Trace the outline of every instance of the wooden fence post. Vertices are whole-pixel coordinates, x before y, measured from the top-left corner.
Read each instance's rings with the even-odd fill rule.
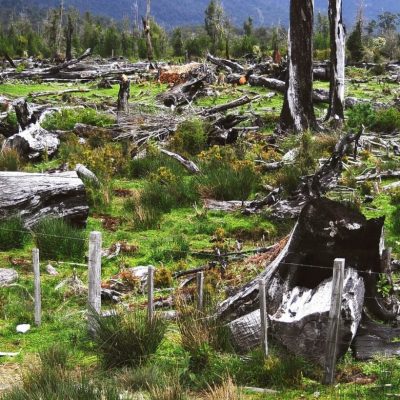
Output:
[[[40,276],[39,253],[39,249],[35,248],[32,251],[32,260],[34,276],[34,322],[36,326],[41,326],[41,283]]]
[[[149,266],[148,269],[147,285],[148,289],[148,317],[149,321],[152,321],[154,316],[154,266]]]
[[[333,270],[332,289],[331,306],[330,310],[326,345],[325,362],[325,371],[323,383],[331,385],[335,382],[335,376],[338,339],[340,326],[341,308],[343,292],[345,259],[335,259]]]
[[[381,262],[381,271],[386,274],[389,282],[393,287],[392,271],[391,264],[392,251],[392,248],[385,248],[382,253]]]
[[[203,310],[204,302],[204,272],[202,271],[200,272],[198,272],[196,276],[197,280],[197,307],[199,311]]]
[[[91,232],[89,239],[89,249],[88,272],[88,302],[89,316],[88,320],[89,330],[92,333],[95,328],[92,320],[90,317],[90,313],[94,311],[100,314],[101,308],[101,261],[102,241],[102,237],[100,232]]]
[[[266,284],[265,280],[261,279],[259,281],[259,300],[260,306],[261,328],[261,344],[263,353],[266,358],[268,355],[268,318],[266,306]]]

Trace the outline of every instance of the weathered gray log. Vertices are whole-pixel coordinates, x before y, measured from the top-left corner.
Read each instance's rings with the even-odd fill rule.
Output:
[[[330,96],[329,106],[326,118],[327,120],[331,118],[341,124],[344,119],[345,78],[345,31],[343,23],[343,7],[342,0],[329,0],[330,39],[330,59],[331,63]]]
[[[246,95],[245,96],[227,103],[203,110],[200,115],[207,116],[208,116],[219,113],[224,112],[233,108],[236,108],[260,99],[262,97],[259,95],[251,98]]]
[[[313,0],[290,0],[290,28],[288,38],[288,56],[289,60],[284,103],[281,114],[279,130],[283,132],[290,131],[294,131],[298,133],[311,128],[312,129],[317,127],[316,119],[313,106],[313,32],[314,4]]]
[[[218,118],[215,120],[211,118],[210,121],[210,127],[208,131],[208,145],[223,145],[235,143],[237,139],[239,134],[235,127],[239,124],[247,119],[247,117],[243,115],[232,114],[228,114]]]
[[[392,170],[389,170],[380,172],[375,171],[366,173],[362,175],[360,175],[355,178],[357,182],[362,182],[362,181],[379,179],[388,178],[399,178],[400,176],[400,171]]]
[[[3,148],[13,148],[17,150],[22,157],[32,160],[37,159],[46,154],[50,156],[54,155],[58,149],[60,141],[57,135],[51,133],[41,127],[39,123],[32,124],[20,133],[15,134],[7,139],[3,145]]]
[[[201,76],[203,77],[193,79],[189,81],[182,84],[177,85],[168,91],[164,93],[157,96],[157,99],[162,102],[165,106],[170,107],[172,106],[177,107],[187,105],[191,103],[198,95],[201,90],[205,87],[206,76]]]
[[[81,164],[77,164],[75,168],[75,170],[80,178],[83,180],[87,180],[92,183],[96,186],[100,186],[100,182],[96,175],[90,170],[88,168]]]
[[[69,89],[57,91],[53,91],[37,92],[33,92],[28,95],[28,97],[33,98],[43,97],[52,96],[61,96],[65,94],[74,93],[85,93],[90,92],[90,89],[87,89],[80,88],[76,89]]]
[[[84,184],[75,172],[70,172],[55,174],[44,174],[17,172],[0,172],[0,220],[17,214],[20,215],[26,227],[31,227],[38,223],[41,219],[49,217],[63,218],[75,225],[85,227],[89,209],[87,202]]]
[[[368,360],[380,356],[389,357],[400,356],[400,342],[397,340],[400,336],[400,328],[393,327],[375,322],[364,316],[352,345],[353,352],[356,359],[361,360]]]
[[[66,61],[63,63],[59,65],[51,67],[44,71],[45,73],[53,75],[69,67],[78,63],[91,55],[91,50],[89,47],[81,56],[75,59]]]
[[[319,331],[313,333],[312,339],[316,342],[319,336],[320,353],[308,351],[304,356],[318,361],[325,352],[325,343],[324,320],[326,323],[330,305],[330,285],[333,261],[339,255],[346,259],[348,268],[357,268],[357,271],[346,270],[348,284],[345,284],[344,296],[346,300],[342,310],[344,329],[340,338],[340,343],[344,343],[343,351],[350,343],[357,330],[357,326],[363,305],[363,290],[364,284],[366,297],[372,295],[376,297],[375,291],[380,264],[380,246],[383,228],[383,218],[368,220],[360,213],[341,204],[327,199],[316,199],[308,202],[301,212],[299,219],[285,247],[276,258],[265,269],[261,274],[219,305],[217,314],[221,320],[229,322],[237,344],[244,350],[261,339],[258,333],[261,325],[253,319],[259,317],[258,283],[261,278],[266,280],[268,313],[271,317],[273,334],[285,345],[294,351],[308,348],[308,328],[314,327],[319,327]],[[380,317],[374,304],[366,302],[367,309]],[[249,330],[243,319],[252,321]],[[316,318],[317,312],[322,316]],[[370,270],[375,273],[369,275]],[[309,321],[310,325],[305,329]]]
[[[14,282],[18,279],[18,273],[13,269],[8,269],[0,268],[0,287],[5,285],[10,284]]]
[[[192,161],[176,153],[169,151],[165,149],[161,149],[160,152],[174,159],[180,163],[183,167],[191,173],[196,174],[200,173],[200,170],[198,166]]]
[[[209,53],[207,56],[207,61],[208,61],[220,67],[225,69],[228,73],[236,72],[237,73],[242,73],[242,75],[245,71],[244,67],[238,63],[234,61],[224,59],[213,56]]]
[[[23,130],[30,126],[31,124],[35,124],[38,120],[37,116],[34,113],[32,109],[25,99],[21,98],[22,99],[17,99],[13,104],[19,126],[20,126],[21,130]]]

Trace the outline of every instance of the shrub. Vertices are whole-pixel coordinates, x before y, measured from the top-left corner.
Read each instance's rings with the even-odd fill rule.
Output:
[[[373,124],[375,119],[375,113],[370,103],[362,103],[357,105],[348,111],[347,126],[351,128],[358,129],[363,125],[370,128]]]
[[[44,258],[54,260],[69,260],[80,261],[83,259],[85,252],[85,231],[72,226],[67,222],[61,219],[47,218],[39,222],[33,229],[34,239],[37,247],[40,251],[41,256]]]
[[[19,171],[22,164],[22,161],[20,156],[17,150],[10,148],[4,148],[0,153],[0,171]]]
[[[200,187],[200,192],[204,196],[213,198],[217,200],[238,200],[245,201],[257,187],[260,182],[260,177],[255,168],[253,163],[249,161],[237,161],[233,163],[223,161],[219,162],[206,162],[201,166],[202,174],[198,179]]]
[[[14,216],[7,219],[0,221],[0,250],[5,251],[12,249],[22,248],[23,247],[28,233],[26,229],[24,228],[22,220],[19,216]]]
[[[205,149],[207,142],[207,136],[205,130],[203,121],[199,119],[194,119],[190,120],[186,120],[179,125],[175,134],[172,141],[172,146],[173,150],[181,154],[190,156],[194,156],[198,154]]]
[[[379,132],[391,132],[395,131],[400,130],[400,111],[394,108],[390,108],[388,109],[384,109],[376,111],[374,121],[371,128]]]
[[[96,110],[89,108],[83,109],[63,109],[57,113],[53,113],[46,117],[42,124],[43,128],[49,130],[63,130],[67,131],[73,129],[76,123],[81,123],[101,127],[109,127],[115,123],[115,119],[108,114],[97,112]]]
[[[164,268],[157,268],[154,278],[154,284],[156,288],[167,288],[171,287],[173,283],[172,274],[168,269]]]
[[[92,312],[96,325],[94,340],[103,362],[106,367],[110,368],[127,366],[136,367],[147,361],[148,357],[156,352],[160,344],[164,337],[166,329],[166,321],[161,317],[156,314],[152,320],[149,320],[145,310],[136,310],[129,312],[126,311],[122,312],[115,311],[111,316],[105,318],[94,312]]]

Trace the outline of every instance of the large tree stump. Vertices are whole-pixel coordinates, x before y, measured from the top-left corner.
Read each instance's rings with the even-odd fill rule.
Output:
[[[121,78],[120,83],[120,87],[118,95],[118,103],[117,107],[118,111],[127,112],[128,112],[129,108],[128,99],[129,101],[130,95],[130,81],[126,75],[122,75]]]
[[[363,305],[381,318],[378,307],[369,302],[364,304],[364,284],[366,296],[376,296],[375,289],[381,266],[380,259],[384,218],[368,220],[359,212],[341,204],[327,199],[313,199],[304,206],[297,223],[287,243],[275,260],[271,262],[259,276],[219,305],[218,317],[229,323],[236,342],[241,349],[246,349],[258,340],[257,312],[259,307],[258,290],[259,279],[266,280],[268,313],[271,320],[272,333],[284,345],[294,352],[298,353],[321,363],[325,348],[322,344],[325,339],[330,303],[330,291],[333,263],[336,258],[344,258],[346,262],[346,276],[342,309],[343,323],[341,327],[340,342],[345,344],[340,349],[340,355],[347,349],[357,331]],[[311,356],[306,350],[309,340],[309,329],[316,329],[313,339],[321,342],[315,344],[315,351]],[[251,321],[248,329],[245,320]],[[369,275],[370,270],[375,273]]]
[[[16,215],[21,216],[25,226],[29,228],[38,223],[41,219],[49,217],[62,218],[77,226],[85,227],[89,209],[87,202],[85,188],[83,182],[79,178],[76,172],[70,172],[51,174],[44,174],[17,172],[0,172],[0,220]]]

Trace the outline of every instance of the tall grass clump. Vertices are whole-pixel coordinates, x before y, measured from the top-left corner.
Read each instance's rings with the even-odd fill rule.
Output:
[[[205,396],[205,400],[241,400],[242,398],[239,390],[235,384],[230,376],[224,378],[222,384],[214,387],[210,387]]]
[[[213,317],[212,307],[208,301],[204,310],[200,310],[193,304],[189,304],[183,296],[178,296],[176,300],[177,308],[177,323],[181,338],[182,347],[189,353],[189,370],[196,373],[203,371],[209,366],[213,359],[215,351],[232,350],[229,332],[225,328],[217,319]]]
[[[228,162],[207,162],[202,165],[202,174],[198,179],[200,192],[203,196],[225,201],[232,200],[239,200],[243,201],[247,200],[252,193],[256,190],[260,182],[260,176],[256,170],[254,164],[249,161],[236,161],[232,163]]]
[[[0,250],[5,251],[13,249],[18,249],[23,247],[27,236],[27,231],[24,227],[21,218],[18,216],[13,216],[0,221]]]
[[[83,109],[63,109],[59,112],[48,115],[42,123],[43,128],[49,130],[66,130],[64,131],[72,130],[77,123],[83,123],[83,124],[101,127],[109,127],[115,123],[115,119],[108,114],[102,113],[90,108]]]
[[[166,320],[156,314],[152,320],[148,319],[146,311],[136,309],[130,312],[124,311],[116,311],[110,316],[105,318],[94,312],[92,312],[96,326],[94,340],[99,353],[105,367],[110,368],[129,366],[130,367],[137,367],[146,362],[149,357],[155,353],[164,337],[166,330]]]
[[[50,260],[65,260],[80,261],[84,258],[85,252],[85,245],[86,235],[84,230],[74,227],[62,219],[50,218],[46,218],[33,227],[33,234],[36,246],[40,251],[41,256]]]
[[[179,125],[175,134],[172,141],[171,146],[173,150],[185,156],[194,156],[198,154],[203,151],[206,147],[207,143],[207,136],[204,125],[203,121],[199,119],[191,119],[183,122]]]
[[[53,346],[47,350],[40,352],[38,362],[30,364],[23,376],[22,384],[3,394],[0,398],[3,400],[42,400],[46,399],[57,400],[104,400],[102,399],[115,400],[120,399],[120,395],[117,388],[112,385],[106,385],[101,382],[95,381],[87,374],[83,373],[69,372],[66,368],[68,355],[66,350]]]
[[[22,161],[20,156],[17,150],[15,149],[9,148],[5,148],[0,151],[0,171],[13,171],[11,172],[19,171],[22,165]]]

